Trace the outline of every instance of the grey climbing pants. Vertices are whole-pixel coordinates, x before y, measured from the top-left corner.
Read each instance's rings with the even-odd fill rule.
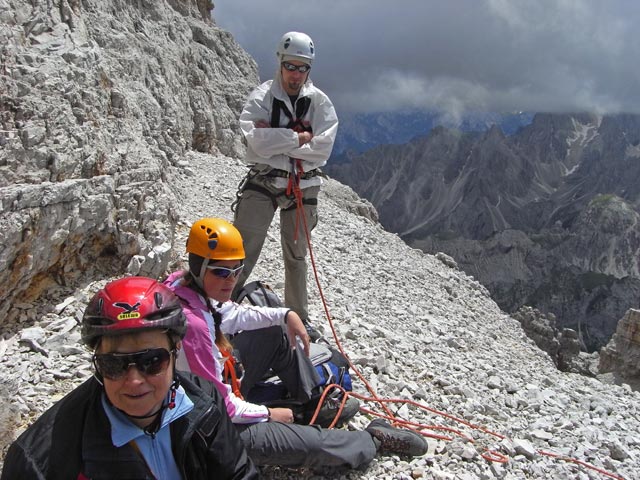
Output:
[[[367,466],[376,455],[376,447],[370,434],[365,431],[351,431],[339,429],[325,429],[315,426],[292,424],[286,424],[278,422],[267,422],[247,425],[236,425],[250,457],[258,465],[277,465],[293,467],[337,467],[358,468]]]
[[[319,383],[319,377],[315,368],[303,351],[299,349],[291,349],[288,338],[282,327],[276,326],[254,330],[247,330],[233,336],[231,341],[235,349],[239,351],[244,370],[244,377],[241,383],[241,393],[245,399],[252,401],[251,391],[255,384],[263,379],[269,370],[280,379],[292,398],[304,403],[310,399],[313,388]]]

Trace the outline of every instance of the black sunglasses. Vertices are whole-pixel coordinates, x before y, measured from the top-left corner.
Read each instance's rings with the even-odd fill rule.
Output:
[[[305,73],[309,71],[311,68],[311,66],[306,64],[300,65],[299,66],[288,62],[282,62],[282,66],[288,71],[292,72],[297,70],[297,71],[301,73]]]
[[[176,350],[169,351],[164,348],[156,348],[130,353],[117,353],[95,354],[93,357],[93,362],[97,372],[105,378],[112,380],[118,380],[123,378],[131,365],[134,365],[144,376],[156,376],[165,372],[168,368],[171,355]]]

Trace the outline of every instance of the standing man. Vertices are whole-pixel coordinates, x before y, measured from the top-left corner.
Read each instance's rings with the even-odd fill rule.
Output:
[[[322,181],[320,167],[325,165],[331,153],[337,132],[338,120],[334,107],[327,95],[313,85],[309,77],[315,54],[314,43],[308,35],[298,32],[289,32],[283,36],[277,47],[278,69],[274,79],[261,84],[250,95],[240,116],[240,126],[248,144],[245,161],[251,168],[239,190],[234,223],[244,239],[246,258],[234,295],[245,283],[257,261],[276,210],[280,209],[281,243],[285,268],[285,304],[300,315],[313,340],[321,335],[309,325],[307,289],[307,235],[317,225],[317,200]]]

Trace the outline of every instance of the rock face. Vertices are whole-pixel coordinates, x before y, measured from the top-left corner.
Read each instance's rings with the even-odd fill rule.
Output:
[[[616,331],[611,340],[600,352],[600,358],[599,369],[600,373],[613,373],[617,383],[627,383],[633,386],[637,389],[640,388],[640,311],[635,309],[630,309],[619,322]]]
[[[606,343],[613,333],[617,322],[628,308],[637,307],[640,296],[640,225],[638,212],[640,202],[640,116],[542,115],[535,116],[533,123],[507,138],[496,126],[484,134],[471,134],[440,128],[403,146],[383,146],[353,158],[349,164],[329,166],[326,172],[352,187],[375,206],[385,227],[400,234],[407,243],[428,252],[445,252],[454,258],[460,267],[486,285],[500,306],[511,313],[525,304],[555,315],[560,328],[568,327],[576,330],[589,350],[596,350]]]
[[[528,337],[532,339],[537,346],[548,354],[560,371],[577,373],[590,376],[596,376],[598,372],[597,366],[595,364],[599,358],[597,354],[587,354],[583,352],[584,347],[578,334],[575,330],[564,328],[560,330],[556,328],[556,317],[552,314],[544,314],[538,310],[524,305],[512,317],[519,321]]]
[[[166,269],[175,229],[174,196],[165,174],[168,167],[176,164],[184,153],[190,150],[238,156],[243,148],[236,120],[247,92],[258,81],[255,63],[237,44],[230,34],[215,27],[210,18],[211,2],[200,0],[161,0],[150,2],[115,0],[0,0],[0,241],[0,319],[17,314],[10,308],[16,299],[29,300],[54,284],[71,284],[89,270],[122,269],[128,265],[131,272],[156,276]]]

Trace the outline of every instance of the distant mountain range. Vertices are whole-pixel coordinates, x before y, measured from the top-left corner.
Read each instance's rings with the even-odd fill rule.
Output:
[[[589,350],[598,349],[613,335],[617,322],[630,307],[638,307],[640,296],[640,215],[640,116],[630,115],[605,116],[536,114],[531,123],[508,136],[496,125],[483,132],[468,132],[440,127],[403,145],[383,145],[358,155],[350,154],[347,162],[327,164],[326,173],[351,187],[374,205],[385,228],[398,233],[407,243],[430,253],[441,251],[452,255],[461,267],[488,287],[494,298],[503,309],[512,312],[525,304],[556,315],[559,326],[577,329]]]
[[[507,135],[511,135],[524,126],[530,124],[533,118],[533,113],[523,112],[502,114],[482,112],[465,114],[461,119],[455,119],[450,115],[433,111],[414,110],[407,112],[395,112],[356,114],[343,114],[339,112],[340,124],[333,152],[332,162],[341,163],[345,160],[345,153],[360,153],[383,144],[404,144],[417,137],[426,135],[433,128],[439,126],[457,129],[464,132],[485,131],[495,124]]]

